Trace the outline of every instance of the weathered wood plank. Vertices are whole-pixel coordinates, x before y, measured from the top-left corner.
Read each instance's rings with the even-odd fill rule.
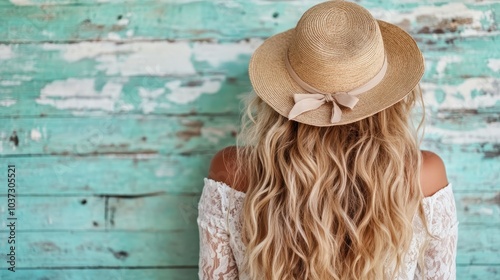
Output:
[[[127,194],[134,195],[164,191],[171,194],[178,193],[200,193],[203,184],[202,177],[207,175],[211,158],[223,145],[218,145],[217,149],[207,150],[199,154],[193,154],[188,156],[176,155],[165,156],[161,155],[154,155],[92,156],[79,157],[74,155],[62,156],[0,158],[0,164],[16,164],[17,184],[22,187],[21,195],[71,195],[75,196]],[[500,159],[498,152],[490,155],[488,151],[473,150],[465,151],[466,146],[458,144],[453,145],[434,143],[426,141],[423,148],[433,151],[440,155],[445,162],[449,180],[454,186],[454,190],[465,192],[493,192],[499,190],[499,173]],[[0,174],[0,178],[4,178],[5,174]],[[35,181],[37,186],[32,186]]]
[[[143,197],[133,199],[110,197],[108,204],[108,215],[107,228],[114,230],[137,230],[146,231],[169,230],[183,230],[190,229],[197,226],[196,219],[198,215],[198,207],[199,195],[183,196],[174,196],[163,195],[159,196]]]
[[[92,267],[113,267],[117,269],[121,267],[163,267],[174,266],[193,267],[197,265],[199,249],[197,229],[186,230],[153,232],[91,231],[70,231],[54,232],[46,231],[34,232],[16,231],[16,267],[20,268],[69,267],[87,268]],[[2,271],[6,266],[7,255],[2,253],[0,258]],[[0,236],[2,240],[6,240],[6,231],[1,231]]]
[[[123,117],[95,118],[61,118],[9,119],[3,122],[0,128],[0,152],[5,155],[49,154],[54,155],[123,154],[133,154],[137,153],[152,154],[174,154],[200,152],[210,150],[233,143],[238,129],[238,119],[233,116],[214,117],[210,116],[174,116],[158,117],[141,116]]]
[[[204,116],[129,116],[78,118],[34,118],[8,119],[0,125],[0,152],[4,155],[80,155],[103,154],[134,154],[138,153],[155,154],[174,154],[212,151],[222,146],[234,144],[240,120],[238,116]],[[458,117],[443,118],[439,125],[426,127],[426,144],[439,150],[466,150],[481,153],[485,156],[495,156],[499,154],[499,122],[482,122],[487,116],[483,117],[472,114],[470,120],[478,119],[477,126]],[[454,130],[458,128],[463,130]]]
[[[459,230],[457,260],[457,265],[483,265],[494,264],[498,265],[500,258],[500,252],[498,249],[500,246],[500,236],[498,233],[500,230],[500,226],[487,226],[485,227],[473,225],[459,225]]]
[[[15,216],[17,220],[16,230],[97,230],[104,229],[105,223],[105,198],[88,196],[82,197],[72,197],[50,196],[38,197],[24,196],[17,194],[16,199]],[[8,211],[5,203],[7,200],[6,195],[2,195],[0,205],[0,216],[4,217],[8,217]],[[11,220],[2,219],[0,223],[1,227],[5,229]]]
[[[195,223],[197,215],[197,204],[200,196],[184,197],[177,198],[165,196],[156,196],[136,199],[129,199],[111,198],[109,202],[109,207],[114,209],[113,224],[109,228],[124,230],[158,230],[171,229],[173,223],[170,216],[177,216],[179,225],[174,225],[184,228],[188,225],[181,224]],[[455,193],[458,215],[461,225],[465,225],[472,224],[484,227],[491,226],[500,226],[500,205],[499,201],[500,193],[500,189],[496,194],[480,193]],[[158,214],[155,219],[147,219],[150,213],[163,213],[161,216]],[[158,219],[159,215],[163,222],[159,224]],[[162,218],[167,215],[170,218]]]
[[[78,230],[104,231],[111,230],[144,231],[164,231],[192,229],[196,227],[196,220],[198,213],[199,194],[185,195],[169,195],[160,193],[159,195],[143,196],[131,196],[127,194],[118,195],[107,198],[88,196],[84,197],[62,196],[53,196],[37,197],[22,195],[17,198],[16,216],[19,222],[16,230],[29,231],[40,231],[47,230],[51,231]],[[496,193],[469,192],[465,193],[455,191],[458,215],[461,225],[500,226],[500,205],[499,201],[500,190]],[[8,223],[7,219],[1,222],[1,227],[5,228]],[[6,216],[5,208],[0,214]]]
[[[159,3],[155,2],[146,5],[142,3],[118,4],[106,4],[100,3],[98,12],[90,5],[11,6],[0,9],[0,38],[13,42],[54,41],[108,40],[125,40],[130,37],[166,39],[179,38],[199,39],[212,38],[239,39],[243,36],[256,37],[266,37],[294,26],[304,11],[321,0],[316,1],[295,1],[290,3],[285,1],[196,1]],[[411,32],[426,35],[465,31],[469,33],[485,35],[495,30],[498,14],[490,12],[498,8],[498,2],[476,3],[446,3],[442,5],[423,4],[419,5],[413,1],[405,5],[395,1],[381,6],[378,2],[368,1],[359,2],[372,11],[376,17],[402,25]],[[29,1],[14,0],[21,4]]]
[[[455,192],[455,198],[458,218],[461,225],[472,224],[478,225],[481,224],[487,224],[493,226],[500,226],[500,190],[495,193],[467,193]]]
[[[45,269],[41,268],[37,269],[18,269],[14,274],[4,269],[0,270],[0,279],[33,280],[98,280],[102,279],[111,280],[135,280],[139,279],[150,280],[189,280],[198,279],[198,268],[191,268],[186,266],[182,268],[167,268],[163,267],[145,268],[138,268],[134,267],[128,268],[124,268],[120,267],[115,269],[111,268],[87,268],[75,269],[67,268]]]
[[[73,78],[50,81],[32,81],[15,86],[1,86],[1,84],[16,83],[20,80],[11,78],[0,81],[0,118],[19,117],[32,117],[103,116],[122,114],[153,114],[168,115],[191,114],[238,114],[240,97],[252,89],[247,77],[215,74],[205,74],[207,75],[178,78],[154,76],[149,77],[109,78]],[[8,74],[11,77],[28,77]]]
[[[11,163],[16,165],[17,184],[22,188],[18,190],[20,195],[55,195],[78,196],[105,195],[118,195],[122,194],[139,195],[163,191],[169,194],[192,194],[201,192],[203,182],[202,177],[207,174],[211,158],[217,150],[211,150],[204,154],[195,154],[187,156],[177,155],[166,156],[144,155],[116,156],[93,156],[79,157],[75,156],[19,157],[8,159],[0,158],[0,163]],[[5,180],[5,173],[0,175],[0,179]]]
[[[17,267],[22,268],[34,267],[38,268],[51,267],[55,264],[59,267],[112,267],[171,266],[175,265],[190,266],[196,266],[198,261],[199,246],[198,241],[198,229],[181,231],[139,232],[110,231],[106,232],[85,231],[59,232],[30,232],[18,231],[16,237],[19,242],[17,249]],[[463,225],[459,226],[459,235],[457,265],[497,265],[500,258],[498,248],[500,244],[500,235],[496,234],[500,228],[496,226]],[[7,256],[3,254],[0,258],[4,266]],[[5,240],[6,231],[1,231],[0,236]],[[483,233],[479,236],[477,232]]]
[[[486,266],[482,265],[458,265],[457,268],[457,279],[470,280],[481,279],[487,279],[496,280],[500,279],[500,267],[497,265]]]

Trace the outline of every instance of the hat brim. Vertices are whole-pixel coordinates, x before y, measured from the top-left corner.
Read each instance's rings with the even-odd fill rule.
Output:
[[[329,101],[316,109],[302,113],[292,120],[314,126],[328,126],[348,124],[373,115],[393,105],[403,99],[408,93],[412,91],[421,79],[424,73],[424,58],[415,41],[407,32],[397,26],[377,19],[383,39],[388,63],[387,71],[382,81],[376,86],[367,92],[357,95],[359,101],[353,109],[345,108],[341,106],[342,110],[341,120],[335,124],[330,122],[332,105]],[[286,69],[284,60],[285,54],[293,34],[293,28],[268,38],[254,51],[249,63],[249,77],[254,90],[258,96],[280,114],[287,117],[294,104],[293,94],[305,92],[290,76]]]

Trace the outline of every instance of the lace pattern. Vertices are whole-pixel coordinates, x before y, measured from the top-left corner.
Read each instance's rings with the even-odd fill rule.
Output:
[[[198,205],[198,221],[200,249],[199,254],[199,269],[198,273],[199,279],[222,279],[226,280],[233,279],[245,280],[250,279],[246,274],[239,272],[238,268],[243,266],[245,248],[242,242],[240,234],[242,226],[240,215],[245,193],[236,190],[224,183],[205,177],[203,190]],[[414,234],[410,249],[405,259],[405,269],[398,273],[397,279],[433,279],[437,280],[456,279],[456,255],[458,232],[458,223],[454,198],[451,183],[431,196],[423,199],[424,211],[428,226],[433,238],[426,235],[421,219],[417,216],[414,222]],[[429,238],[429,245],[424,254],[424,267],[420,267],[417,263],[419,251],[426,238]]]

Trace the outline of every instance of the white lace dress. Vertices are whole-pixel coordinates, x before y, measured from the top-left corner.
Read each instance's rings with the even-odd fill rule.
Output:
[[[249,276],[239,272],[238,268],[243,266],[243,257],[245,248],[240,235],[242,224],[240,213],[245,194],[232,188],[226,184],[209,178],[204,178],[204,187],[198,205],[198,221],[200,249],[199,254],[199,279],[232,279],[249,280]],[[458,230],[458,222],[451,183],[432,196],[424,198],[424,205],[425,213],[431,233],[437,236],[437,239],[431,239],[429,246],[425,254],[425,275],[422,275],[422,270],[417,264],[419,246],[425,241],[426,235],[420,218],[415,219],[414,226],[414,235],[410,250],[405,260],[406,270],[400,272],[397,279],[456,279],[456,254]]]

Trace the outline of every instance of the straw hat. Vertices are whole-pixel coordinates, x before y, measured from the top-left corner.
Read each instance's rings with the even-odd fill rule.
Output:
[[[328,126],[348,124],[370,116],[391,106],[401,100],[414,89],[424,74],[424,58],[413,38],[402,29],[392,24],[376,19],[364,8],[354,3],[342,1],[328,1],[316,5],[305,12],[297,23],[296,27],[268,38],[258,47],[252,56],[249,65],[249,76],[255,93],[280,114],[295,121],[315,126]]]

